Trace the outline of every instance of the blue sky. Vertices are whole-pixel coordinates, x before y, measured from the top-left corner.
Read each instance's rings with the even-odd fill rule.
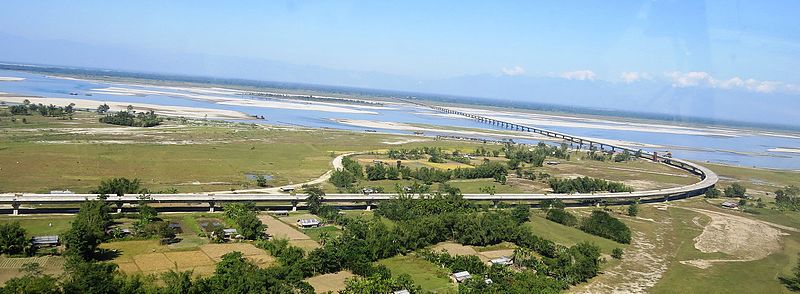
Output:
[[[489,78],[551,78],[578,81],[606,82],[621,87],[642,82],[655,82],[681,90],[689,88],[713,89],[718,100],[721,93],[737,92],[780,96],[784,100],[800,94],[800,17],[800,1],[396,1],[130,1],[5,1],[0,12],[0,35],[6,36],[5,52],[0,47],[1,61],[41,63],[211,75],[237,76],[258,79],[298,81],[301,77],[315,82],[372,87],[404,88],[415,83],[432,86],[413,89],[447,92],[433,85],[438,81],[479,76]],[[243,65],[261,63],[266,67],[297,71],[284,75]],[[87,48],[83,54],[78,48],[60,56],[58,50],[44,47],[69,46]],[[518,99],[540,100],[536,97],[513,94]],[[395,76],[411,82],[386,82]],[[130,54],[146,54],[135,59]]]

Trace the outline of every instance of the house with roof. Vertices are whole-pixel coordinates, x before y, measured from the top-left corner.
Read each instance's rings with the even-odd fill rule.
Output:
[[[31,239],[31,244],[37,247],[56,247],[60,245],[60,240],[58,235],[49,235],[45,236],[36,236],[32,238]]]
[[[460,283],[470,278],[471,278],[471,274],[467,271],[460,271],[462,272],[457,272],[452,274],[451,277],[452,280],[457,283]]]
[[[494,259],[491,259],[488,263],[488,265],[497,265],[506,266],[513,265],[513,260],[505,256],[502,257]]]
[[[322,224],[316,219],[299,219],[297,222],[298,227],[305,228],[309,228],[318,227]]]

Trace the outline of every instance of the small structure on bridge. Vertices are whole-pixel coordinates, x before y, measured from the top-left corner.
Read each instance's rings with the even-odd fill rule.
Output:
[[[51,189],[50,194],[73,194],[75,193],[69,190],[52,190]]]
[[[318,227],[322,224],[316,219],[301,219],[297,221],[297,225],[302,228],[309,228]]]
[[[47,236],[36,236],[31,239],[31,244],[37,247],[55,247],[60,245],[60,240],[58,235],[49,235]]]

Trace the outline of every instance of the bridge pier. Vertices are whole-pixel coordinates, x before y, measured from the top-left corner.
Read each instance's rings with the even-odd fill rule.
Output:
[[[209,211],[210,213],[214,213],[215,211],[215,203],[216,202],[212,201],[207,202],[209,203]]]
[[[365,210],[367,211],[371,211],[371,207],[373,203],[372,201],[368,201],[366,202],[366,206]]]
[[[12,203],[12,209],[13,207],[12,214],[13,215],[19,215],[19,211],[20,203]]]
[[[124,203],[120,201],[121,202],[115,202],[116,208],[116,213],[118,214],[122,213],[122,208]]]
[[[494,209],[498,209],[500,201],[498,200],[494,200],[492,201]]]
[[[297,211],[297,207],[299,203],[298,201],[293,201],[291,202],[292,208],[292,212],[296,212]]]

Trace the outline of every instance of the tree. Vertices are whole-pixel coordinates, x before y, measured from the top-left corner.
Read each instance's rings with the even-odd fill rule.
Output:
[[[337,170],[333,171],[329,180],[333,185],[339,188],[351,188],[356,181],[356,177],[352,173],[347,170]]]
[[[482,186],[484,187],[480,187],[479,190],[480,192],[485,193],[490,195],[494,195],[496,192],[496,187],[494,186]]]
[[[616,259],[622,259],[624,251],[620,248],[614,248],[612,251],[612,252],[611,256]]]
[[[131,180],[123,177],[119,178],[115,178],[107,179],[102,180],[99,186],[95,189],[91,191],[91,193],[98,194],[103,194],[116,195],[121,196],[125,194],[145,194],[147,191],[141,187],[141,182],[139,179],[135,179]]]
[[[629,244],[631,240],[631,231],[625,224],[604,211],[595,210],[589,217],[583,220],[580,229],[588,233],[616,241],[625,244]]]
[[[792,276],[780,276],[779,279],[790,291],[800,292],[800,262],[792,269]],[[800,254],[797,256],[800,257]]]
[[[791,185],[775,191],[776,198],[776,204],[779,208],[784,209],[793,210],[795,211],[800,210],[800,187]]]
[[[318,214],[320,210],[322,204],[322,200],[325,195],[324,191],[318,186],[313,185],[311,186],[305,186],[304,189],[305,193],[308,195],[306,199],[306,204],[310,213],[314,214]]]
[[[110,107],[105,103],[97,107],[97,113],[102,114],[103,114],[109,111],[110,109]]]
[[[634,217],[638,215],[639,207],[639,201],[638,199],[636,200],[628,206],[627,212],[628,216],[630,216]]]
[[[395,279],[391,277],[382,277],[378,275],[374,275],[366,278],[360,277],[353,278],[346,281],[346,288],[338,293],[345,294],[356,294],[379,293],[390,293],[401,290],[407,290],[411,293],[421,293],[421,288],[413,284],[410,277],[406,274],[404,274]]]
[[[63,284],[64,293],[119,293],[120,284],[114,279],[117,268],[116,264],[104,262],[96,262],[78,261],[69,263],[67,267],[68,277]]]
[[[25,236],[26,234],[25,230],[21,227],[19,222],[15,221],[10,223],[4,223],[0,224],[0,254],[17,254],[23,251],[29,244],[29,243]]]
[[[97,247],[105,237],[105,232],[107,229],[111,219],[107,206],[103,200],[90,200],[82,203],[79,211],[72,223],[70,228],[64,236],[64,241],[67,253],[75,257],[85,260],[91,260]]]
[[[256,182],[257,186],[262,187],[267,187],[268,185],[266,177],[262,175],[258,175],[256,178]]]
[[[84,260],[89,260],[93,258],[95,250],[101,242],[101,240],[93,230],[86,222],[74,221],[71,228],[67,232],[64,237],[64,241],[66,248],[66,253]]]
[[[704,195],[705,198],[717,198],[721,196],[722,194],[722,192],[718,189],[714,187],[712,187],[707,190]]]
[[[734,183],[724,189],[724,193],[726,197],[745,197],[746,192],[746,188],[742,185],[738,183]]]
[[[22,268],[22,272],[24,272],[24,276],[10,279],[5,283],[4,287],[0,288],[0,293],[23,293],[46,294],[54,294],[61,293],[60,289],[58,285],[58,280],[52,276],[43,274],[41,267],[38,263],[25,263]]]
[[[520,204],[516,205],[512,211],[512,217],[516,220],[517,224],[521,224],[527,222],[529,219],[530,209],[528,205],[524,205]]]

